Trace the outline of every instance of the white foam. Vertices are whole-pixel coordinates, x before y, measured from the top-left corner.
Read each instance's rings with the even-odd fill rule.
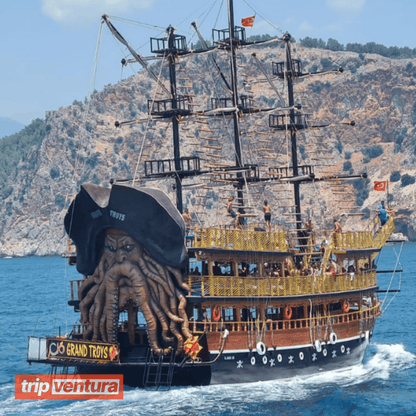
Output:
[[[50,404],[40,401],[34,402],[16,401],[11,397],[2,400],[0,413],[10,411],[14,414],[44,415],[47,410],[47,415],[97,415],[101,416],[105,414],[120,415],[175,416],[218,414],[225,413],[231,409],[242,414],[251,406],[258,404],[260,408],[265,402],[289,402],[303,400],[315,395],[324,387],[334,386],[340,388],[357,385],[376,379],[388,379],[393,373],[397,373],[416,366],[416,355],[407,351],[402,344],[370,344],[367,353],[367,359],[364,364],[341,370],[327,372],[307,377],[296,377],[292,379],[245,384],[205,386],[201,387],[173,388],[169,391],[148,391],[140,389],[125,389],[123,401],[81,401],[62,403],[55,408],[51,408]]]

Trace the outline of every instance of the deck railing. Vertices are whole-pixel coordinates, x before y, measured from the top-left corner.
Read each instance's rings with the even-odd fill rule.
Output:
[[[215,228],[205,228],[203,229],[194,229],[195,237],[194,246],[204,248],[218,248],[230,250],[244,250],[267,251],[280,251],[284,252],[288,250],[289,245],[288,240],[288,232],[280,230],[269,233],[261,231],[232,229],[234,230]]]
[[[285,252],[289,250],[289,232],[282,230],[278,230],[270,233],[261,231],[233,229],[213,228],[196,228],[193,230],[194,240],[192,246],[200,248],[219,248],[229,250],[245,250],[268,251],[276,251]],[[331,240],[334,249],[381,248],[394,230],[394,218],[391,214],[388,221],[384,226],[377,229],[373,226],[378,222],[378,216],[372,221],[370,229],[365,231],[349,231],[341,233],[332,233]]]
[[[360,310],[343,313],[308,318],[276,320],[270,319],[265,320],[237,321],[230,321],[222,320],[215,322],[210,320],[202,321],[190,321],[189,329],[194,333],[206,331],[213,332],[220,332],[225,328],[231,332],[240,331],[254,331],[258,332],[290,329],[309,328],[316,328],[320,326],[324,328],[328,325],[335,325],[355,321],[360,321],[376,317],[380,314],[380,305],[377,301],[376,305]]]
[[[216,276],[189,276],[187,282],[191,290],[188,296],[233,297],[246,297],[291,296],[349,291],[373,287],[377,284],[376,271],[367,271],[369,272],[357,273],[351,278],[350,273],[345,273],[337,275],[311,276],[269,277],[262,278],[248,277]]]

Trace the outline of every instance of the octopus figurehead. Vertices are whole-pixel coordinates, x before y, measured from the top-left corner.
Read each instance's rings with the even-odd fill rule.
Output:
[[[85,275],[79,291],[81,318],[84,327],[83,338],[97,341],[116,342],[120,312],[128,311],[130,325],[134,327],[138,309],[147,321],[149,345],[157,353],[167,353],[171,345],[175,344],[177,353],[182,353],[184,338],[192,336],[188,328],[188,320],[185,310],[186,300],[182,292],[189,289],[184,282],[180,269],[186,261],[187,257],[184,245],[184,223],[181,215],[162,191],[150,189],[140,190],[124,186],[113,186],[112,190],[91,185],[84,185],[71,206],[65,219],[65,228],[77,247],[77,270]],[[134,333],[130,342],[134,343]]]

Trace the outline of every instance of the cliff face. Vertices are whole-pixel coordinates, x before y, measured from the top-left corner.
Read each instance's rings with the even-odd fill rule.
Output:
[[[378,202],[386,197],[386,193],[373,191],[373,180],[388,180],[391,204],[397,213],[397,230],[416,240],[416,203],[415,199],[416,153],[416,60],[393,60],[376,55],[359,55],[354,53],[307,49],[295,44],[294,56],[303,61],[304,70],[313,72],[337,66],[344,67],[344,73],[305,77],[297,80],[295,94],[312,124],[333,123],[329,128],[300,130],[298,137],[300,164],[314,164],[317,178],[336,173],[351,174],[367,173],[370,179],[358,184],[316,183],[302,188],[303,211],[320,226],[327,227],[334,216],[341,216],[345,228],[365,228],[365,217],[341,215],[353,211],[372,215]],[[144,123],[115,128],[113,122],[146,117],[147,100],[167,98],[157,94],[155,83],[143,72],[94,94],[87,103],[69,106],[46,114],[47,135],[40,148],[20,162],[7,185],[13,187],[13,193],[0,202],[0,255],[39,255],[62,254],[66,249],[67,241],[63,227],[63,219],[70,202],[82,183],[90,182],[107,186],[110,178],[127,178],[144,171],[138,160],[171,158],[171,123]],[[202,167],[212,166],[219,161],[233,163],[232,143],[229,131],[231,124],[229,120],[208,124],[196,118],[181,124],[181,156],[200,155]],[[258,163],[265,173],[267,165],[280,166],[287,163],[287,139],[284,132],[270,132],[267,117],[242,117],[242,147],[247,155],[245,163]],[[282,61],[284,49],[274,46],[243,51],[239,61],[240,84],[260,107],[272,107],[280,102],[263,76],[252,79],[258,68],[251,53],[255,52],[267,72],[271,74],[271,62]],[[213,85],[221,98],[227,96],[208,58],[194,57],[188,63],[180,62],[178,76],[182,93],[194,94],[195,109],[207,109]],[[224,197],[233,193],[215,187],[210,189],[196,188],[185,192],[185,204],[195,213],[200,205],[211,207],[210,214],[201,217],[207,225],[230,221],[224,214]],[[283,220],[290,196],[283,186],[273,188],[270,183],[256,186],[255,193],[250,194],[249,201],[262,221],[260,208],[264,199],[268,199],[274,209],[273,219]],[[174,198],[171,181],[163,183],[159,181],[148,185],[160,187]],[[286,94],[282,82],[274,81],[282,97]],[[339,124],[355,121],[355,127]],[[219,148],[204,148],[208,143]],[[225,65],[225,60],[219,57],[220,65]],[[218,146],[216,138],[224,144]]]

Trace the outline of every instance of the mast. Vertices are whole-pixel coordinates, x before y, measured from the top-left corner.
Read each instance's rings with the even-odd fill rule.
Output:
[[[177,102],[177,88],[176,81],[175,60],[175,56],[174,52],[176,48],[175,47],[174,28],[170,25],[167,29],[168,41],[168,49],[170,53],[168,54],[169,72],[172,108],[174,114],[172,117],[173,142],[174,152],[174,161],[175,171],[178,172],[181,170],[180,148],[179,137],[179,128],[178,117],[174,115],[178,107]],[[182,187],[181,178],[177,175],[175,175],[176,198],[178,211],[183,212]]]
[[[292,63],[290,44],[291,35],[287,33],[283,36],[283,40],[286,44],[286,79],[288,95],[288,99],[290,126],[291,149],[293,176],[297,177],[299,173],[298,170],[297,143],[296,131],[295,124],[296,126],[294,103],[293,84],[295,72]],[[296,215],[296,227],[298,231],[301,229],[301,216],[300,193],[300,182],[296,180],[293,184],[294,188],[294,200]]]
[[[233,106],[236,110],[233,113],[234,139],[235,149],[236,167],[243,167],[242,158],[242,154],[241,150],[239,118],[238,103],[237,76],[236,51],[235,31],[234,16],[233,0],[228,0],[229,33],[230,48],[231,76],[232,102]],[[244,199],[242,190],[243,186],[243,178],[242,173],[238,173],[237,178],[239,179],[237,187],[237,200],[240,205],[244,207]],[[243,215],[244,209],[239,207],[239,212]]]

